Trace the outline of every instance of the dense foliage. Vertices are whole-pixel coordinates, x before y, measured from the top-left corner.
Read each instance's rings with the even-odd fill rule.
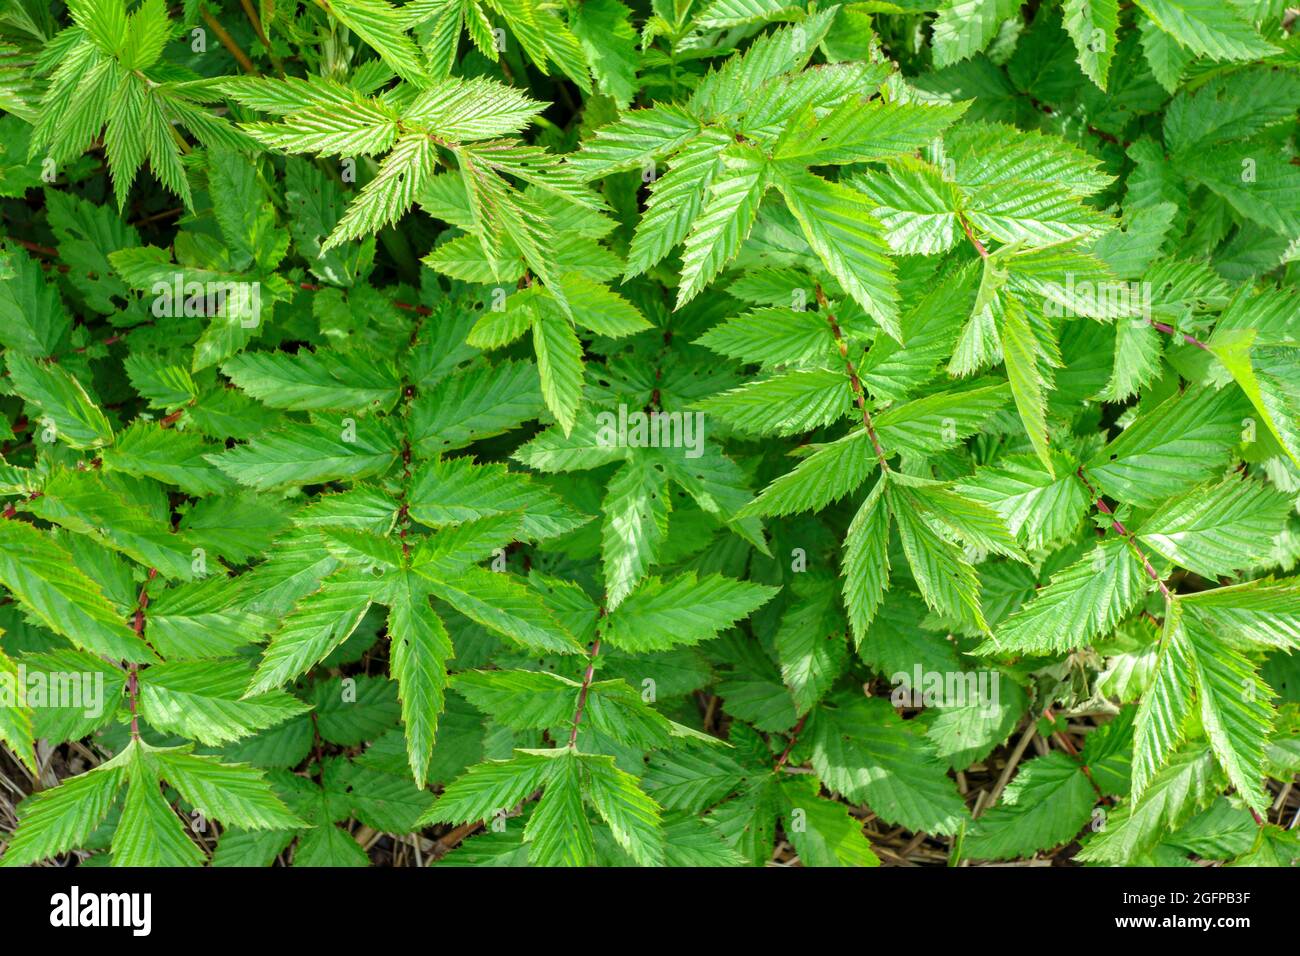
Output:
[[[190,0],[3,1],[0,5],[0,343],[4,348],[0,545],[0,866],[73,858],[86,865],[567,865],[942,864],[1038,858],[1107,864],[1296,863],[1300,716],[1300,525],[1300,174],[1295,143],[1300,47],[1277,0],[886,0],[835,4],[794,0]]]

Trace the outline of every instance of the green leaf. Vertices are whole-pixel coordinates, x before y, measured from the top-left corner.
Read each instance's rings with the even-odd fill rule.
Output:
[[[112,862],[114,866],[127,867],[168,866],[172,867],[199,866],[205,861],[204,853],[188,838],[181,820],[163,796],[152,754],[143,750],[144,745],[134,742],[130,751],[127,790],[120,819],[114,832],[112,844]]]
[[[842,804],[818,797],[812,788],[788,782],[782,789],[789,808],[782,820],[782,826],[804,866],[841,867],[879,867],[880,862],[863,833],[861,822]]]
[[[827,787],[857,802],[866,802],[881,818],[916,832],[954,834],[968,816],[952,781],[945,776],[945,767],[924,738],[915,734],[893,711],[886,701],[859,697],[840,700],[834,708],[818,708],[805,732],[811,741],[813,766]]]
[[[453,653],[452,642],[442,621],[429,603],[430,588],[410,573],[403,571],[399,581],[392,587],[388,623],[390,646],[390,670],[399,687],[409,763],[415,782],[422,783],[426,779],[430,757],[435,744],[439,717],[445,706],[445,690],[448,681],[447,664]]]
[[[592,806],[609,827],[617,843],[641,866],[663,865],[665,848],[661,827],[659,806],[640,788],[635,777],[616,767],[613,757],[583,755],[581,761],[585,776],[585,793]]]
[[[1085,74],[1102,90],[1106,90],[1112,61],[1118,41],[1119,7],[1117,0],[1066,0],[1063,6],[1064,14],[1064,26],[1073,41],[1077,51],[1077,62]]]
[[[227,95],[251,108],[276,114],[288,114],[281,123],[249,123],[243,128],[255,139],[267,146],[298,152],[312,152],[322,155],[373,155],[390,149],[398,133],[398,115],[384,103],[361,96],[355,91],[332,80],[317,78],[309,80],[290,78],[281,81],[252,77],[223,79],[220,86]]]
[[[470,619],[529,648],[554,653],[574,653],[581,649],[574,638],[556,619],[537,594],[503,573],[489,572],[475,566],[450,577],[437,574],[427,575],[425,569],[417,568],[416,572],[432,577],[436,594]]]
[[[676,307],[680,309],[708,285],[737,253],[752,228],[758,212],[760,202],[770,183],[770,174],[766,158],[753,146],[731,145],[720,153],[722,168],[713,178],[701,215],[696,218],[686,239],[682,259],[681,285],[678,290]]]
[[[22,673],[14,662],[0,651],[0,680],[6,687],[5,699],[0,699],[0,740],[7,745],[7,749],[30,771],[37,773],[35,742],[33,735],[33,710],[10,691],[19,687],[18,682]]]
[[[935,66],[944,67],[968,58],[983,49],[994,37],[1003,21],[1016,15],[1019,5],[1012,0],[944,0],[933,26],[933,45]]]
[[[95,448],[113,442],[113,430],[104,414],[79,381],[60,366],[39,364],[17,350],[6,353],[6,363],[13,386],[18,395],[35,407],[41,417],[41,438],[47,443],[60,440],[77,449]]]
[[[529,865],[534,866],[590,866],[596,861],[594,839],[583,801],[583,788],[585,763],[577,753],[566,749],[547,759],[550,764],[545,789],[525,828],[524,838],[529,848]]]
[[[596,80],[597,88],[613,98],[622,109],[628,107],[637,90],[636,76],[638,69],[637,34],[631,23],[631,12],[626,5],[616,0],[594,0],[579,7],[571,25],[574,34],[580,41]]]
[[[564,292],[575,323],[601,336],[620,338],[646,330],[652,327],[635,307],[626,299],[580,273],[568,273],[563,278]]]
[[[397,834],[413,832],[418,829],[417,821],[429,808],[433,802],[431,795],[419,787],[405,774],[391,774],[354,761],[336,761],[328,765],[324,779],[328,798],[332,797],[345,802],[359,821],[373,829]]]
[[[939,755],[954,769],[963,770],[987,758],[994,749],[1006,741],[1025,713],[1028,701],[1023,691],[1000,671],[969,671],[944,675],[941,693],[932,695],[931,681],[923,669],[919,681],[913,667],[913,673],[897,672],[891,675],[896,691],[906,688],[913,700],[929,706],[927,699],[932,696],[940,709],[927,732]]]
[[[1260,678],[1254,666],[1240,653],[1224,648],[1218,639],[1193,618],[1186,622],[1188,637],[1193,649],[1202,726],[1220,765],[1244,801],[1262,815],[1272,802],[1263,787],[1264,742],[1272,731],[1274,713],[1270,690]]]
[[[1218,474],[1230,448],[1241,438],[1241,407],[1228,389],[1217,392],[1207,389],[1173,396],[1138,419],[1084,465],[1088,478],[1107,495],[1136,506],[1153,505],[1173,493],[1200,483]]]
[[[773,159],[803,166],[845,165],[910,155],[937,137],[966,111],[966,103],[932,104],[891,102],[850,97],[819,118],[810,108],[798,114],[782,133],[774,147]]]
[[[1240,60],[1269,55],[1278,49],[1264,41],[1246,21],[1238,15],[1233,7],[1215,3],[1211,0],[1139,0],[1138,5],[1158,27],[1194,53],[1216,60]]]
[[[421,467],[414,477],[406,499],[408,513],[419,522],[437,528],[514,512],[523,512],[523,532],[530,539],[543,539],[566,534],[587,522],[590,518],[579,513],[526,474],[508,471],[502,463],[476,464],[469,458],[435,459]]]
[[[988,630],[980,599],[980,584],[976,572],[957,545],[945,539],[932,524],[933,519],[925,515],[925,507],[914,491],[894,481],[886,487],[885,495],[896,524],[903,550],[914,578],[925,602],[932,610],[972,624],[981,631]]]
[[[658,158],[679,149],[700,132],[700,122],[683,108],[663,103],[647,109],[637,109],[621,114],[618,120],[598,128],[594,137],[586,142],[581,150],[567,160],[584,179],[594,179],[624,170],[641,169]]]
[[[955,488],[967,498],[983,502],[1001,515],[1010,531],[1031,551],[1042,550],[1069,537],[1077,530],[1089,505],[1087,491],[1071,472],[1068,462],[1056,460],[1056,477],[1044,469],[1036,457],[1025,455],[1003,457],[999,464],[979,468],[973,477],[959,481]]]
[[[759,515],[781,515],[822,508],[848,494],[860,486],[879,464],[871,449],[870,437],[866,429],[858,429],[835,441],[818,447],[794,469],[774,480],[751,502],[741,509],[740,516]]]
[[[1055,847],[1072,839],[1089,820],[1098,797],[1078,763],[1063,754],[1053,753],[1024,763],[1004,792],[1002,803],[986,811],[967,834],[963,846],[963,853],[974,858],[995,859],[1011,859],[1031,856],[1037,852]]]
[[[402,78],[416,84],[425,79],[418,48],[404,32],[401,14],[384,0],[324,0],[323,7],[374,49],[385,62]]]
[[[302,702],[288,694],[276,691],[241,700],[250,679],[249,667],[238,661],[212,662],[172,662],[148,667],[141,675],[139,697],[140,714],[154,729],[178,734],[203,743],[217,745],[231,742],[276,725],[309,709]]]
[[[1180,596],[1179,601],[1185,611],[1198,618],[1212,630],[1233,641],[1265,647],[1292,648],[1300,646],[1300,590],[1294,582],[1275,584],[1265,581],[1254,581]]]
[[[927,519],[971,547],[1024,562],[1026,558],[998,514],[979,502],[966,498],[950,485],[898,474],[893,480],[908,489],[904,496],[910,505],[916,506]]]
[[[1297,351],[1289,348],[1253,347],[1257,332],[1252,329],[1228,329],[1211,336],[1208,348],[1225,366],[1250,401],[1270,432],[1293,461],[1300,464],[1300,432],[1296,425],[1300,408],[1300,381],[1293,370]]]
[[[893,338],[902,340],[898,320],[898,300],[893,262],[888,258],[889,246],[884,237],[884,229],[872,214],[873,202],[864,194],[847,186],[829,181],[810,173],[781,170],[775,176],[775,183],[798,222],[809,245],[827,270],[853,299]]]
[[[1079,856],[1082,861],[1118,864],[1127,863],[1175,830],[1198,810],[1209,804],[1218,789],[1220,776],[1209,748],[1203,744],[1185,746],[1171,757],[1167,765],[1154,776],[1141,799],[1111,814],[1106,827],[1088,842]]]
[[[1160,369],[1161,345],[1159,333],[1147,320],[1134,319],[1119,322],[1116,327],[1115,358],[1112,374],[1104,389],[1097,396],[1100,400],[1118,403],[1137,393],[1153,379]]]
[[[187,661],[238,654],[247,645],[259,642],[270,626],[260,614],[241,606],[242,582],[213,574],[206,579],[182,584],[151,594],[147,617],[148,641],[170,662]]]
[[[71,328],[71,322],[55,284],[47,281],[36,260],[24,254],[6,249],[4,253],[5,270],[0,271],[0,310],[7,318],[0,330],[0,342],[8,351],[35,358],[51,357],[61,352],[66,345]],[[14,355],[7,357],[7,365],[11,370],[15,367]],[[28,371],[38,371],[38,366],[18,364]]]
[[[890,566],[888,552],[890,517],[884,494],[887,480],[882,476],[859,509],[850,525],[845,539],[843,598],[856,645],[861,645],[876,615],[889,584]]]
[[[59,470],[44,485],[44,493],[30,502],[27,507],[37,516],[84,535],[126,555],[168,577],[192,578],[195,573],[190,544],[184,535],[175,532],[164,522],[159,509],[149,509],[130,493],[129,486],[108,481],[102,474],[91,471]]]
[[[20,805],[18,826],[0,862],[0,866],[14,867],[31,865],[82,846],[108,815],[127,777],[127,768],[133,756],[130,749],[84,774],[69,778],[56,787],[33,794]]]
[[[579,407],[582,401],[583,377],[582,345],[570,323],[560,314],[544,312],[534,318],[532,327],[542,394],[547,406],[554,415],[566,435],[572,431]]]
[[[1063,653],[1083,646],[1110,633],[1136,605],[1151,583],[1141,562],[1123,538],[1111,537],[1103,540],[1077,562],[1060,571],[1028,601],[997,626],[995,635],[978,648],[981,653]]]
[[[310,830],[299,840],[293,856],[293,865],[304,867],[365,867],[370,865],[370,860],[363,849],[349,832],[332,825],[326,825]]]
[[[389,410],[398,397],[399,383],[395,368],[372,357],[356,354],[301,350],[294,354],[249,352],[236,356],[223,364],[222,371],[244,391],[273,408],[315,411],[322,410],[357,411],[369,405],[381,411]]]
[[[537,367],[532,362],[508,361],[493,366],[482,365],[448,376],[418,395],[411,404],[408,428],[414,452],[426,457],[465,446],[476,440],[509,430],[538,415],[543,407]]]
[[[450,78],[423,89],[403,114],[403,120],[426,126],[436,137],[450,141],[469,141],[507,136],[520,133],[545,106],[518,89],[480,76],[468,79]]]
[[[41,624],[66,637],[76,646],[93,653],[134,662],[148,662],[155,659],[151,651],[125,623],[125,613],[115,608],[105,596],[100,585],[78,569],[71,555],[51,536],[26,523],[0,520],[0,581]]]
[[[306,671],[343,643],[359,625],[374,597],[374,586],[359,575],[341,571],[323,581],[318,589],[304,596],[274,633],[248,689],[248,694],[257,694],[276,688]]]
[[[322,418],[309,423],[290,424],[210,458],[220,469],[241,484],[260,490],[346,479],[355,479],[380,474],[398,458],[399,446],[396,436],[384,419],[344,417],[333,420]]]
[[[1272,728],[1273,714],[1269,692],[1250,663],[1239,651],[1225,646],[1195,618],[1184,615],[1178,598],[1169,602],[1155,681],[1138,709],[1133,770],[1133,793],[1136,798],[1145,791],[1185,737],[1187,718],[1198,701],[1200,721],[1216,759],[1246,802],[1260,813],[1267,807],[1261,784],[1263,773],[1263,743]]]
[[[767,434],[790,435],[799,434],[837,421],[852,412],[854,399],[847,377],[840,370],[806,369],[787,372],[751,383],[707,399],[698,406],[706,413],[719,418],[732,428],[756,435]]]
[[[899,157],[889,164],[888,174],[856,177],[851,184],[869,196],[875,205],[873,214],[881,223],[892,251],[901,255],[936,255],[952,249],[959,240],[959,224],[957,213],[962,201],[958,186],[944,179],[939,170],[928,164],[906,157]]]
[[[0,163],[7,233],[0,253],[0,740],[16,770],[0,830],[5,865],[868,866],[901,862],[880,847],[951,841],[949,864],[1288,865],[1300,859],[1273,798],[1300,766],[1295,654],[1300,645],[1300,266],[1300,168],[1294,127],[1300,90],[1290,12],[1274,1],[1148,0],[802,2],[794,0],[314,0],[315,11],[259,0],[228,24],[212,2],[10,0],[1,11]],[[1047,705],[1059,732],[1086,745],[1024,751]],[[187,30],[221,20],[222,51],[198,61]],[[997,802],[973,800],[1013,756]]]
[[[186,493],[202,497],[234,490],[235,484],[204,457],[222,450],[193,432],[162,428],[140,421],[123,430],[113,445],[104,449],[101,455],[101,465],[105,470],[152,478],[163,483],[175,485]]]
[[[476,707],[508,727],[521,730],[552,728],[572,719],[581,685],[560,676],[543,671],[505,670],[477,670],[461,672],[455,676],[455,689]]]
[[[1268,561],[1270,541],[1282,528],[1294,505],[1288,496],[1259,482],[1234,476],[1214,486],[1192,490],[1169,500],[1135,529],[1138,539],[1168,559],[1210,580]]]
[[[829,327],[823,316],[813,311],[780,307],[757,309],[728,320],[712,328],[695,341],[719,353],[742,361],[770,366],[832,360],[835,349]],[[781,297],[788,298],[788,292]]]
[[[228,825],[235,825],[245,829],[279,829],[303,827],[305,823],[286,808],[259,770],[243,765],[221,763],[217,757],[194,755],[178,749],[162,749],[149,754],[160,775],[180,792],[185,801],[208,817]]]
[[[642,652],[696,644],[709,639],[763,605],[776,593],[776,589],[756,583],[734,580],[715,573],[700,577],[689,571],[667,580],[650,576],[609,614],[605,636],[611,645],[627,651]]]
[[[697,813],[722,800],[736,789],[744,778],[744,768],[728,755],[719,753],[715,750],[683,749],[657,752],[651,756],[642,782],[665,810],[680,810]]]
[[[688,236],[692,224],[699,216],[718,174],[725,171],[723,155],[733,140],[720,130],[707,129],[688,142],[675,156],[666,172],[656,177],[650,185],[646,207],[636,229],[628,255],[627,279],[645,272],[665,257]]]
[[[998,333],[1002,342],[1004,359],[1013,397],[1031,445],[1049,474],[1054,472],[1046,418],[1047,402],[1046,392],[1050,387],[1050,380],[1044,373],[1045,357],[1019,300],[1011,295],[1003,299],[1003,308]]]
[[[419,134],[399,138],[383,162],[376,176],[367,184],[322,245],[323,252],[346,241],[369,235],[398,220],[413,204],[418,193],[432,176],[436,165],[436,147],[427,135]],[[366,3],[381,3],[383,0],[361,0]]]
[[[439,822],[454,823],[477,820],[487,823],[495,814],[508,812],[548,781],[553,769],[553,760],[534,751],[518,751],[508,760],[488,760],[470,767],[466,773],[448,785],[436,803],[420,822],[426,824]]]
[[[835,587],[828,581],[817,581],[809,585],[801,599],[786,608],[774,639],[784,681],[791,688],[798,711],[803,714],[813,707],[845,669],[847,662],[846,623],[836,600]]]
[[[606,601],[610,608],[616,608],[630,593],[657,558],[667,531],[671,503],[666,473],[648,457],[636,456],[619,467],[610,479],[602,505],[605,516],[601,537],[601,553],[604,565]]]

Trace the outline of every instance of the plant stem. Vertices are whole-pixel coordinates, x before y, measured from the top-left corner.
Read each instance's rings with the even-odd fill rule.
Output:
[[[131,717],[130,732],[132,740],[139,740],[140,736],[137,709],[139,688],[138,681],[138,664],[133,662],[128,665],[128,676],[127,685]],[[148,579],[139,592],[131,626],[135,633],[143,640],[145,631],[145,616],[149,601],[147,586],[157,575],[156,569],[149,568]]]
[[[798,719],[791,732],[789,740],[784,750],[777,761],[774,768],[774,773],[779,773],[786,763],[795,745],[808,717],[806,713]]]
[[[984,259],[989,259],[989,254],[986,248],[975,235],[970,225],[964,215],[959,215],[958,220],[965,234],[983,260]]]
[[[829,311],[827,298],[819,284],[815,291],[819,309],[825,314],[848,375],[855,401],[861,413],[863,422],[883,472],[890,471],[886,456],[875,430],[873,422],[867,406],[865,392],[849,354],[847,345],[835,316]]]
[[[250,0],[241,0],[241,4],[252,27],[259,40],[265,48],[274,68],[279,75],[284,76],[283,65],[273,51],[271,44],[260,19]]]
[[[1111,517],[1112,528],[1125,539],[1129,546],[1140,560],[1148,576],[1156,582],[1162,594],[1168,602],[1172,597],[1170,591],[1145,554],[1138,545],[1132,532],[1124,526],[1122,522],[1115,518],[1112,510],[1102,499],[1084,475],[1082,467],[1075,472],[1089,492],[1097,509],[1103,514]]]
[[[984,811],[990,808],[996,803],[1020,761],[1024,753],[1037,731],[1037,724],[1031,712],[1028,725],[1009,756],[1008,760],[994,786],[985,800],[976,807],[972,815],[977,818]]]
[[[138,680],[137,675],[138,665],[131,663],[128,668],[128,677],[127,686],[129,698],[131,718],[130,729],[130,735],[133,740],[139,740],[140,738],[137,709],[138,689]]]
[[[257,74],[258,70],[251,60],[234,39],[225,29],[207,10],[203,8],[201,15],[207,25],[213,32],[221,43],[231,54],[242,69],[249,74]]]
[[[570,749],[575,749],[580,725],[589,691],[594,675],[594,667],[595,659],[599,652],[601,641],[598,635],[592,646],[587,667],[584,675],[573,720],[568,745]]]
[[[1208,351],[1208,346],[1195,337],[1187,333],[1183,333],[1168,324],[1149,320],[1150,324],[1159,331],[1172,335],[1181,335],[1185,342],[1198,348]]]

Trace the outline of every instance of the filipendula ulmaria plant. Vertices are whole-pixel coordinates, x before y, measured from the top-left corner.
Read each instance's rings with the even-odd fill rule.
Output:
[[[413,0],[267,4],[9,0],[0,9],[0,343],[4,348],[0,545],[0,765],[31,795],[0,804],[0,864],[227,865],[881,865],[1041,858],[1098,865],[1294,864],[1300,743],[1300,527],[1300,314],[1297,42],[1280,5],[1181,0],[839,4],[793,0]]]

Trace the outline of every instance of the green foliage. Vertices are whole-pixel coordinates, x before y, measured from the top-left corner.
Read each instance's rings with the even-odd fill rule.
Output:
[[[13,0],[0,13],[0,347],[0,771],[26,798],[0,817],[0,864],[206,865],[853,866],[1043,859],[1101,865],[1293,865],[1300,720],[1294,652],[1300,647],[1300,161],[1295,153],[1300,44],[1281,5],[1207,0],[867,3],[802,0],[319,0],[314,4],[76,0],[53,10]]]

